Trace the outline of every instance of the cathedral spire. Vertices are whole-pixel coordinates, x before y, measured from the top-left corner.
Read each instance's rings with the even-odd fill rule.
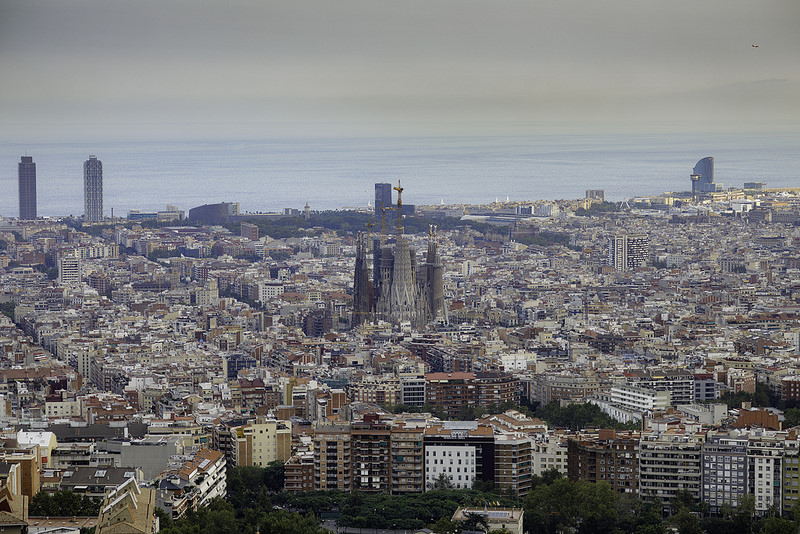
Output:
[[[403,189],[398,179],[398,185],[393,188],[398,194],[396,210],[397,222],[397,235],[399,236],[403,234],[402,217],[402,193]]]

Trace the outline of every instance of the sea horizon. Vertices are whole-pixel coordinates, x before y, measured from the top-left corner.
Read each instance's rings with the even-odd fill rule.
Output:
[[[489,204],[497,199],[521,202],[583,198],[586,189],[605,189],[607,199],[614,201],[690,190],[689,175],[696,161],[707,156],[715,157],[715,181],[727,187],[742,187],[744,182],[764,182],[769,187],[799,187],[800,179],[800,133],[784,132],[768,133],[619,133],[393,136],[297,136],[232,139],[74,141],[38,143],[0,142],[0,190],[5,191],[0,202],[0,216],[18,216],[17,167],[21,155],[31,155],[37,166],[37,213],[41,216],[77,216],[83,213],[83,161],[93,154],[104,163],[104,214],[125,217],[130,210],[163,210],[169,203],[183,210],[208,203],[239,202],[242,212],[274,212],[289,208],[302,209],[307,201],[313,211],[367,206],[374,198],[374,182],[402,183],[407,204]]]

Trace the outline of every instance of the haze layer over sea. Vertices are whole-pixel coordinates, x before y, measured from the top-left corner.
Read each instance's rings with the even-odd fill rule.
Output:
[[[690,189],[689,176],[696,161],[706,156],[715,156],[715,181],[740,188],[745,181],[764,181],[768,187],[800,187],[800,134],[687,134],[636,135],[626,134],[543,135],[472,137],[276,138],[258,140],[150,141],[26,144],[0,142],[0,216],[18,216],[17,166],[21,155],[29,154],[37,165],[38,214],[48,216],[83,214],[83,162],[93,153],[103,162],[105,215],[125,216],[130,209],[159,210],[171,203],[185,210],[207,203],[239,202],[242,211],[259,212],[279,211],[287,207],[302,209],[307,201],[314,211],[366,205],[374,199],[374,182],[402,182],[406,204],[484,204],[499,200],[575,199],[583,197],[586,189],[605,189],[607,199],[616,200]]]

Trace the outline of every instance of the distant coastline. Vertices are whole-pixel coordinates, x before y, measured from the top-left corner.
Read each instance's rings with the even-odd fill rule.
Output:
[[[46,216],[81,215],[83,208],[81,164],[89,154],[98,154],[105,166],[105,215],[126,216],[131,209],[158,210],[171,203],[186,211],[195,206],[222,201],[239,202],[243,211],[264,212],[303,207],[307,201],[314,211],[366,206],[373,196],[373,183],[402,181],[407,202],[422,205],[457,204],[489,204],[495,200],[526,201],[582,198],[586,189],[604,189],[609,201],[689,189],[689,174],[694,163],[703,156],[715,155],[718,182],[740,188],[745,181],[762,181],[769,187],[800,187],[800,134],[691,134],[541,135],[480,137],[415,137],[284,139],[207,141],[164,141],[26,144],[0,143],[3,171],[0,176],[0,216],[18,216],[16,169],[21,153],[31,154],[37,164],[39,213]]]

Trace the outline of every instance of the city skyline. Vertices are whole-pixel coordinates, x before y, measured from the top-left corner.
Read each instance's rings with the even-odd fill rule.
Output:
[[[386,4],[356,0],[292,5],[276,2],[193,3],[169,2],[108,3],[91,0],[79,3],[5,1],[0,18],[0,68],[20,74],[7,80],[0,94],[0,115],[7,140],[102,138],[194,138],[357,133],[366,135],[499,134],[562,131],[747,131],[767,129],[796,132],[800,123],[800,65],[798,61],[800,6],[790,1],[639,2],[624,0],[599,3],[581,0],[544,4],[517,1],[497,3],[448,0]]]

